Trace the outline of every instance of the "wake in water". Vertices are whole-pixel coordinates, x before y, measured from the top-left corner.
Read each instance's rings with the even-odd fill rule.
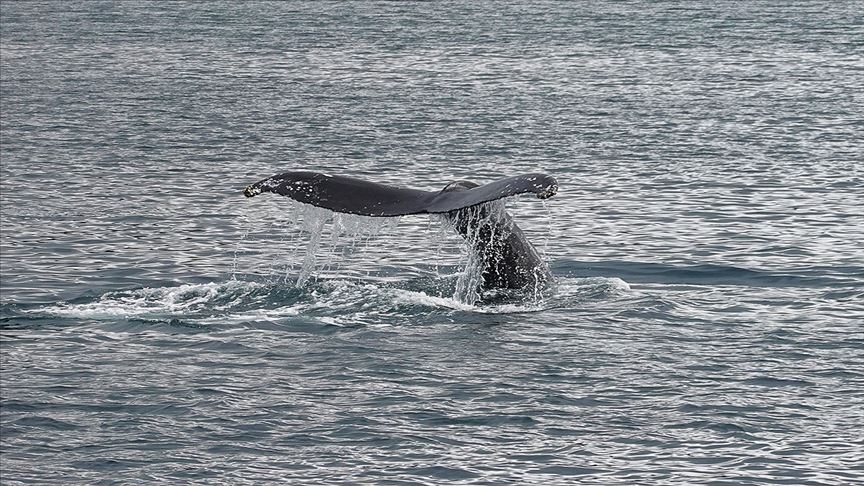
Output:
[[[258,327],[276,324],[293,325],[300,321],[345,327],[361,325],[387,325],[407,322],[419,316],[458,312],[486,314],[506,314],[543,311],[551,308],[574,307],[589,301],[608,298],[629,290],[629,285],[619,278],[560,278],[554,297],[532,301],[502,301],[496,304],[478,305],[467,304],[451,297],[440,297],[421,289],[395,288],[386,284],[340,280],[320,280],[301,289],[292,285],[233,280],[224,282],[110,292],[94,300],[71,302],[25,310],[28,315],[43,315],[100,321],[126,320],[193,324],[210,327]],[[426,287],[428,282],[414,282],[416,287]]]
[[[31,315],[47,315],[79,319],[114,321],[179,322],[211,327],[252,326],[306,323],[341,326],[376,325],[415,320],[418,315],[463,312],[483,314],[511,314],[575,306],[586,301],[605,298],[629,290],[628,283],[616,278],[556,278],[553,285],[536,285],[521,289],[483,288],[485,266],[501,248],[479,243],[508,237],[513,227],[505,217],[505,200],[473,208],[457,217],[432,216],[424,227],[399,228],[400,218],[381,218],[343,214],[303,204],[291,203],[286,213],[284,201],[263,215],[258,207],[254,218],[246,217],[249,230],[242,235],[235,252],[229,281],[140,289],[105,293],[96,299],[86,298],[25,311]],[[405,261],[403,266],[388,265],[400,255],[425,253],[434,259],[432,265],[419,266]],[[420,234],[423,244],[405,250],[403,234]],[[258,228],[248,221],[269,221],[267,228]],[[548,271],[543,255],[535,255],[544,267],[538,271]],[[394,241],[402,247],[394,251]]]

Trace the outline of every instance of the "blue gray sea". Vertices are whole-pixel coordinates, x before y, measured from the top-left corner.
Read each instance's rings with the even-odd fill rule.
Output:
[[[78,1],[0,2],[0,478],[3,484],[263,484],[713,484],[847,485],[864,482],[864,7],[861,2],[244,2]],[[556,286],[520,299],[466,299],[454,291],[468,255],[461,238],[432,216],[377,218],[337,215],[274,195],[243,198],[245,185],[287,170],[312,170],[434,192],[453,180],[487,181],[538,171],[558,178],[559,194],[547,200],[523,197],[507,201],[507,209],[550,266]]]

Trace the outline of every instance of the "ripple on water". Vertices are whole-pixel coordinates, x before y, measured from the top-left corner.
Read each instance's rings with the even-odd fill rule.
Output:
[[[581,6],[563,2],[418,4],[257,2],[0,2],[0,193],[0,380],[2,484],[115,482],[583,484],[861,484],[864,387],[862,193],[860,2],[615,2]],[[494,293],[474,299],[453,299],[464,256],[461,238],[424,216],[375,221],[308,213],[280,197],[244,199],[243,186],[274,173],[302,168],[432,191],[454,180],[488,181],[520,173],[544,171],[558,178],[561,192],[552,199],[511,202],[507,209],[553,267],[558,289],[530,296]],[[320,236],[317,251],[306,252],[312,235]]]

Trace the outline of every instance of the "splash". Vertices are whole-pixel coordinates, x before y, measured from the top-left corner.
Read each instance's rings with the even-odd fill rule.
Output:
[[[245,302],[256,298],[263,286],[253,282],[244,282],[231,280],[226,282],[201,284],[188,284],[172,287],[145,288],[127,291],[110,292],[102,295],[97,301],[80,303],[62,303],[37,309],[37,312],[66,317],[94,319],[98,320],[107,319],[145,317],[171,317],[224,312]]]
[[[407,237],[416,238],[417,230],[406,231],[385,240],[381,234],[393,232],[400,222],[400,217],[372,217],[339,213],[305,204],[291,203],[286,206],[284,201],[276,217],[258,216],[251,221],[269,221],[269,228],[260,230],[247,228],[239,240],[244,247],[260,246],[258,250],[235,251],[232,278],[238,278],[238,268],[246,268],[249,274],[265,276],[270,282],[304,287],[319,279],[356,277],[388,280],[380,275],[381,269],[394,260],[393,245],[399,245]],[[496,299],[494,295],[483,288],[519,287],[519,298],[539,301],[549,292],[552,282],[545,259],[545,241],[542,257],[526,239],[507,211],[507,203],[516,198],[508,198],[440,215],[429,215],[423,249],[411,248],[410,257],[422,261],[408,270],[410,262],[402,268],[417,275],[430,270],[435,273],[437,292],[467,305]],[[270,256],[269,265],[257,272],[260,260],[249,265],[241,265],[237,262],[245,256]],[[449,262],[456,262],[457,273],[448,275]],[[271,241],[269,252],[264,248],[267,241]],[[519,258],[520,265],[511,264]]]
[[[232,279],[243,279],[253,275],[262,276],[271,284],[291,283],[296,287],[304,287],[313,280],[325,276],[340,276],[339,270],[354,257],[361,255],[370,249],[370,243],[382,234],[395,228],[400,218],[379,218],[339,213],[309,205],[293,202],[279,206],[248,220],[238,243],[244,248],[236,251],[232,271]],[[255,227],[261,221],[266,221],[266,227]],[[260,214],[260,207],[255,210]]]
[[[505,203],[501,200],[456,211],[451,217],[441,217],[443,224],[464,235],[465,243],[461,256],[461,265],[463,269],[457,280],[453,298],[457,301],[470,304],[480,300],[480,291],[484,278],[483,273],[487,262],[499,257],[500,247],[488,243],[500,239],[506,238],[512,230],[512,222],[506,214]]]
[[[522,298],[539,301],[548,290],[554,286],[554,281],[545,258],[545,250],[541,255],[528,240],[506,209],[507,203],[515,198],[508,198],[468,208],[446,214],[445,224],[464,237],[462,265],[463,270],[457,282],[454,298],[466,303],[473,303],[482,299],[489,289],[502,290],[506,293],[516,293]]]
[[[500,299],[479,305],[463,302],[451,296],[433,295],[424,284],[417,291],[342,279],[311,282],[301,291],[292,285],[272,285],[232,280],[221,282],[138,289],[105,293],[96,300],[61,303],[25,310],[29,314],[108,322],[126,321],[170,324],[177,321],[213,330],[238,328],[285,329],[301,327],[311,332],[318,332],[329,326],[343,327],[411,325],[435,315],[458,313],[483,314],[523,314],[565,308],[579,308],[599,300],[604,300],[628,293],[629,285],[618,278],[574,278],[562,277],[555,292],[540,300]]]

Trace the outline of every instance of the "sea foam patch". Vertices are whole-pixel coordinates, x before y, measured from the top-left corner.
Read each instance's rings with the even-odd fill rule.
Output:
[[[106,293],[93,302],[62,303],[32,309],[26,312],[71,318],[103,320],[139,318],[150,319],[181,319],[202,324],[235,324],[261,321],[280,322],[298,317],[309,318],[323,323],[347,324],[383,322],[415,315],[418,308],[438,309],[444,312],[460,312],[484,314],[505,314],[537,312],[555,308],[577,306],[586,301],[605,298],[629,291],[630,285],[619,278],[557,278],[555,289],[541,294],[523,295],[500,295],[492,293],[475,302],[467,303],[446,293],[437,295],[433,289],[408,290],[387,285],[341,279],[317,282],[302,289],[290,285],[274,286],[253,282],[233,280],[202,284],[187,284],[174,287],[146,288]]]
[[[145,288],[125,291],[110,292],[102,295],[99,299],[93,302],[77,303],[61,303],[35,309],[29,312],[42,313],[64,317],[96,319],[113,319],[118,318],[186,316],[192,314],[226,311],[248,301],[253,294],[263,288],[261,284],[231,280],[232,281],[201,284],[188,284],[172,287]]]

